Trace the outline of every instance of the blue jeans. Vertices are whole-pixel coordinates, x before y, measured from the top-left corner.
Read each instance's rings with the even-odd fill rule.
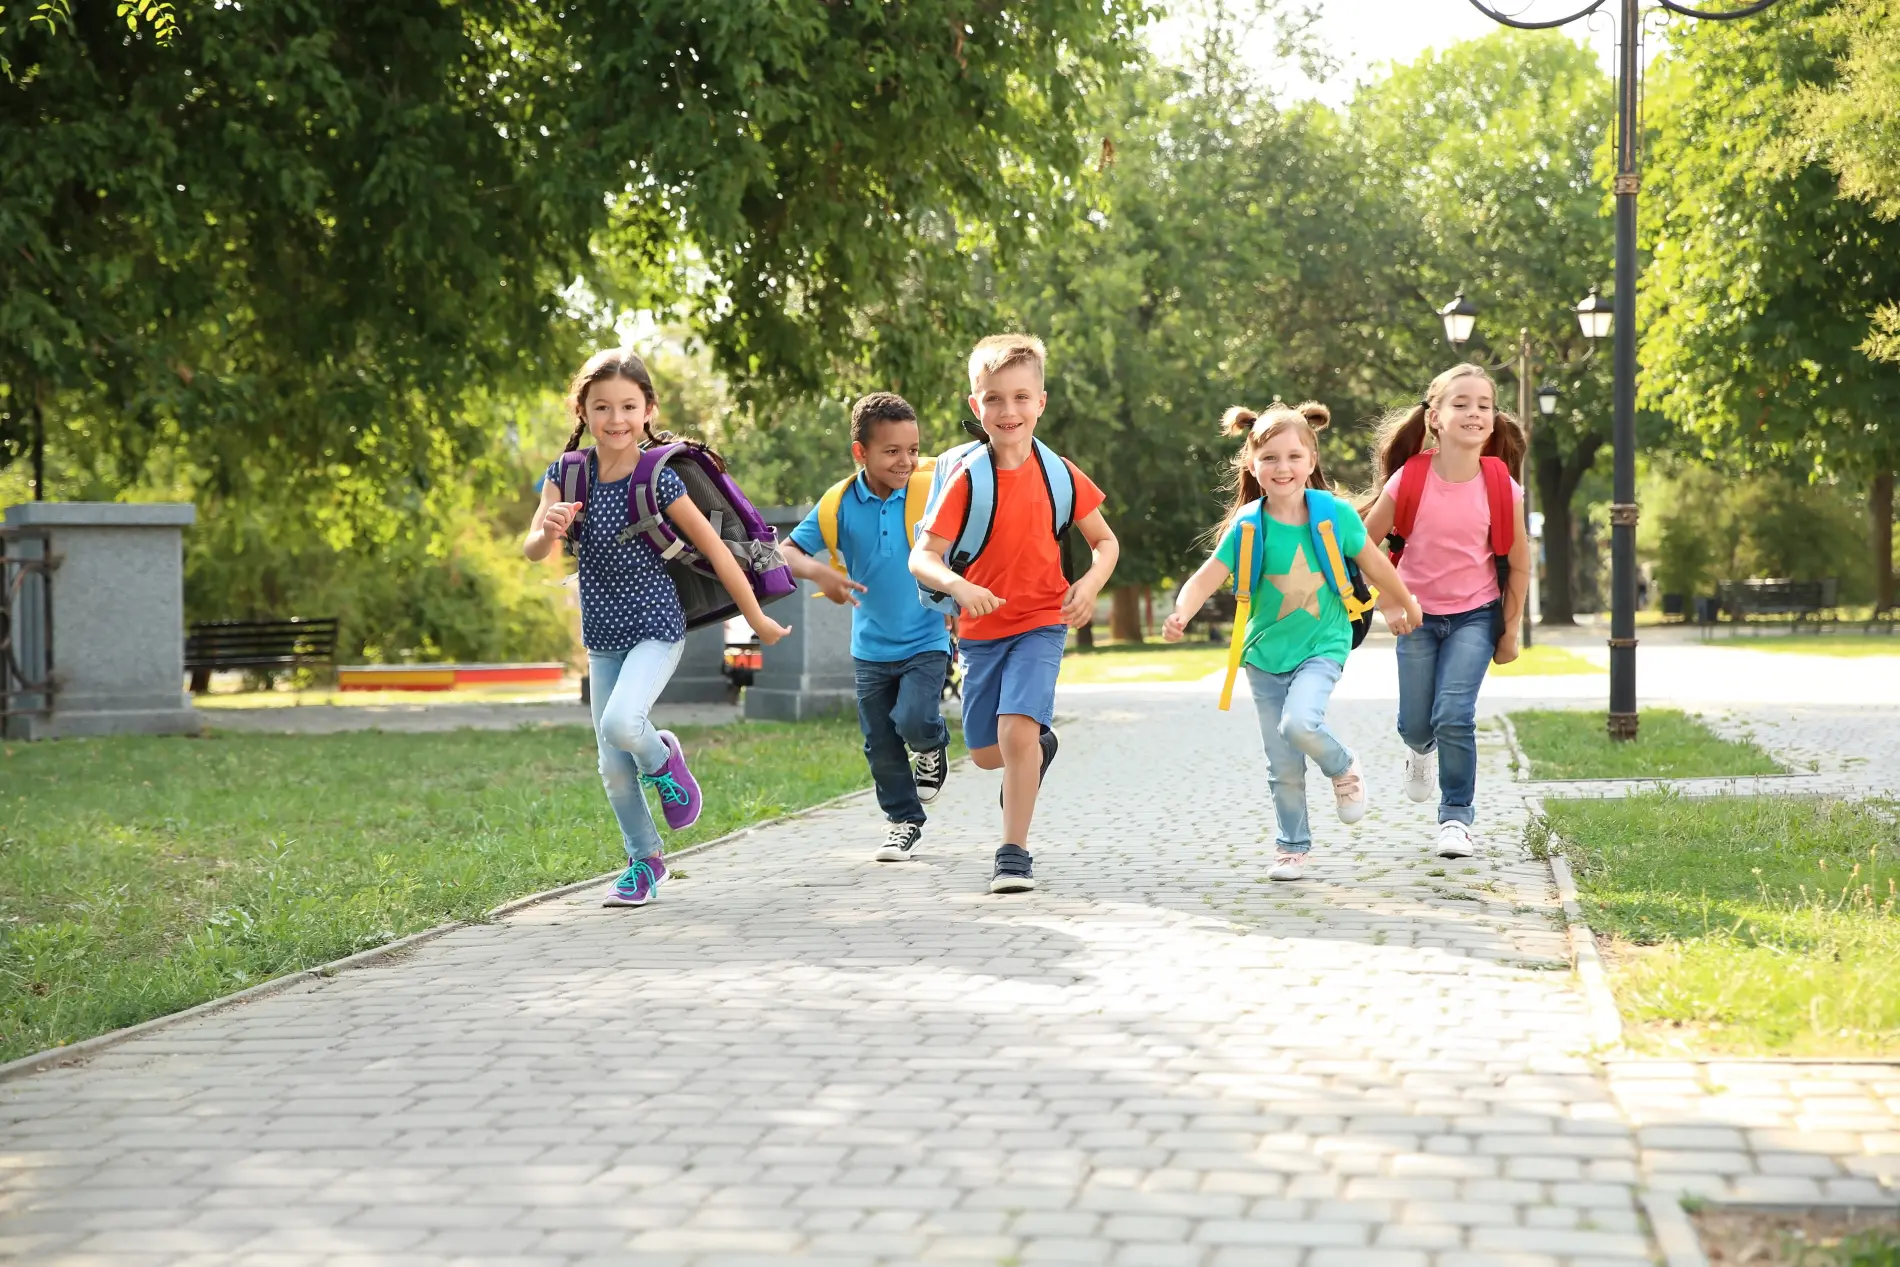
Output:
[[[1473,823],[1477,756],[1475,725],[1477,697],[1495,649],[1499,604],[1495,602],[1467,612],[1448,616],[1426,615],[1418,629],[1397,639],[1399,691],[1398,729],[1402,739],[1415,753],[1437,751],[1440,791],[1439,822],[1456,821],[1468,826]]]
[[[638,775],[658,772],[670,755],[648,717],[653,703],[670,678],[682,655],[683,641],[644,641],[623,652],[589,651],[591,709],[597,740],[599,768],[608,800],[623,836],[623,844],[630,862],[661,855],[663,846]]]
[[[1248,678],[1259,719],[1278,829],[1276,844],[1283,852],[1304,854],[1312,848],[1305,787],[1306,761],[1309,756],[1328,779],[1347,772],[1354,756],[1325,725],[1325,711],[1344,666],[1329,658],[1316,655],[1287,673],[1268,673],[1248,665]]]
[[[947,745],[949,731],[940,711],[941,692],[948,666],[947,652],[926,651],[901,661],[885,662],[854,659],[859,720],[865,739],[864,750],[874,781],[878,803],[890,823],[923,823],[927,819],[914,782],[909,755]]]

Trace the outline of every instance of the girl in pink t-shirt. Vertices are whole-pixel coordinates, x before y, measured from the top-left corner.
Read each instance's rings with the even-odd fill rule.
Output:
[[[1525,451],[1524,433],[1515,419],[1495,407],[1496,387],[1482,367],[1463,363],[1435,377],[1422,402],[1386,418],[1379,445],[1380,493],[1363,516],[1368,536],[1377,541],[1392,530],[1404,466],[1423,450],[1430,455],[1430,465],[1398,572],[1425,612],[1419,628],[1397,639],[1400,696],[1398,728],[1408,748],[1405,788],[1413,801],[1430,800],[1435,766],[1439,800],[1437,852],[1443,858],[1472,856],[1476,766],[1476,699],[1490,661],[1505,664],[1517,658],[1519,621],[1530,583],[1531,554],[1520,483],[1510,479],[1515,521],[1509,554],[1508,588],[1500,588],[1482,457],[1497,457],[1513,475],[1521,469]]]

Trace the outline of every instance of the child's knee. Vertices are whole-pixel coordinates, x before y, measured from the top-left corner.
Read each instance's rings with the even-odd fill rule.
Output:
[[[1292,716],[1287,716],[1282,719],[1278,728],[1282,738],[1293,747],[1310,755],[1320,742],[1320,733],[1318,725],[1312,719]]]
[[[612,748],[631,753],[635,748],[643,745],[652,733],[651,721],[646,713],[628,710],[610,713],[601,720],[601,736]]]
[[[994,770],[1002,768],[1004,764],[1001,745],[991,745],[986,747],[971,750],[970,755],[972,761],[979,769]]]
[[[1005,752],[1020,755],[1040,752],[1040,737],[1043,727],[1034,718],[1022,715],[1010,714],[999,719],[998,732],[998,744]]]

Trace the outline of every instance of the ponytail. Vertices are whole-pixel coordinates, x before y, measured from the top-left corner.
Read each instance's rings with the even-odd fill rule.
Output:
[[[568,439],[562,453],[577,451],[580,446],[580,442],[587,429],[584,419],[577,422],[573,431]]]
[[[1451,368],[1435,377],[1422,400],[1384,415],[1377,432],[1377,482],[1361,513],[1368,513],[1388,483],[1412,457],[1437,445],[1437,438],[1427,424],[1428,414],[1456,380],[1468,377],[1481,378],[1496,390],[1496,384],[1480,365],[1465,363]],[[1523,464],[1526,454],[1525,431],[1517,418],[1501,409],[1494,409],[1494,427],[1482,453],[1503,460],[1515,479],[1524,480]]]
[[[1238,518],[1243,507],[1265,496],[1252,468],[1253,456],[1261,445],[1289,428],[1299,431],[1313,458],[1313,468],[1308,477],[1308,487],[1325,490],[1330,487],[1322,471],[1318,435],[1330,424],[1330,409],[1316,401],[1306,401],[1296,408],[1286,405],[1277,396],[1263,414],[1240,406],[1229,408],[1221,419],[1220,427],[1222,435],[1247,437],[1233,459],[1229,504],[1221,521],[1210,533],[1211,541],[1218,542]]]

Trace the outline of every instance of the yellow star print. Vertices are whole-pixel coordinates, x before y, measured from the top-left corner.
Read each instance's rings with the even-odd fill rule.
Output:
[[[1269,574],[1265,577],[1281,594],[1281,604],[1276,620],[1284,619],[1295,611],[1304,610],[1316,618],[1320,616],[1317,594],[1325,583],[1323,574],[1310,568],[1304,550],[1296,548],[1289,571],[1283,574]]]

